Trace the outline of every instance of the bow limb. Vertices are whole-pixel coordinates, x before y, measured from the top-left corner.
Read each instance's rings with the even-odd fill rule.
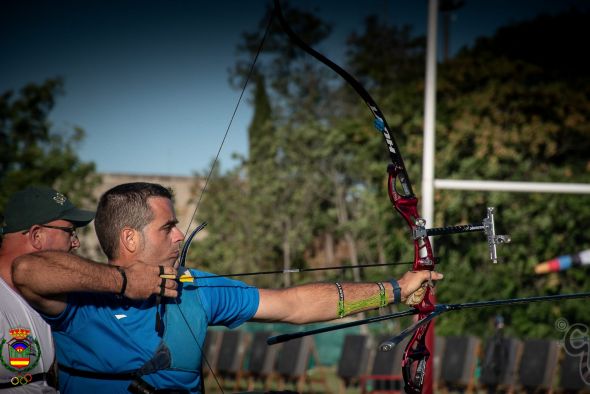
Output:
[[[418,234],[418,226],[423,228],[424,220],[419,216],[417,207],[418,201],[414,194],[411,183],[397,144],[391,133],[385,117],[375,101],[361,84],[350,74],[341,67],[312,48],[293,32],[283,16],[279,0],[274,0],[275,10],[276,15],[284,31],[294,43],[312,56],[332,69],[352,86],[365,102],[375,119],[375,126],[382,133],[391,161],[388,167],[388,191],[390,199],[394,207],[404,219],[410,228],[412,234]],[[405,351],[402,366],[404,371],[406,391],[414,393],[421,393],[425,381],[428,392],[432,390],[431,375],[431,365],[427,365],[430,354],[426,339],[430,324],[428,323],[415,332]],[[426,235],[414,236],[414,255],[413,270],[434,270],[435,262],[430,241]],[[419,311],[419,320],[423,319],[434,310],[434,298],[430,288],[426,288],[426,292],[421,302],[414,307]],[[399,183],[401,190],[396,190]]]
[[[417,331],[427,324],[433,319],[441,315],[446,312],[458,310],[488,307],[513,306],[538,302],[547,302],[586,298],[590,298],[590,292],[581,292],[579,293],[573,293],[516,298],[492,300],[477,301],[453,304],[437,304],[433,312],[429,313],[426,317],[418,321],[404,330],[394,337],[380,344],[379,348],[384,351],[390,351],[406,337],[413,332]]]
[[[193,330],[189,321],[181,309],[178,298],[174,298],[174,302],[192,338],[201,354],[205,364],[210,371],[221,393],[225,393],[222,386],[207,358],[205,351],[199,342],[197,336]],[[192,241],[197,234],[207,226],[207,222],[204,222],[196,227],[185,240],[185,241],[180,254],[177,265],[177,271],[179,272],[179,276],[186,276],[184,272],[188,271],[185,264],[189,248]],[[203,307],[198,287],[197,288],[197,297],[199,300],[199,305],[202,309]],[[190,278],[189,282],[195,282],[197,278],[193,278],[191,273],[187,274]],[[204,378],[201,372],[201,380],[202,390],[204,393]],[[205,310],[202,311],[207,315]],[[186,281],[181,279],[181,282]]]
[[[206,227],[208,223],[204,221],[202,224],[196,227],[186,239],[182,248],[178,262],[177,270],[179,271],[186,268],[185,263],[186,263],[186,259],[190,245],[192,241],[196,235],[198,233]]]
[[[280,0],[274,0],[276,15],[280,23],[282,28],[292,41],[309,54],[330,68],[347,81],[362,98],[374,116],[376,125],[383,135],[389,151],[390,157],[392,162],[398,170],[398,179],[403,189],[404,196],[413,196],[413,190],[401,155],[398,147],[395,141],[391,136],[389,127],[382,112],[375,101],[361,84],[349,73],[341,67],[305,43],[300,37],[295,34],[286,21],[282,12],[280,4]]]

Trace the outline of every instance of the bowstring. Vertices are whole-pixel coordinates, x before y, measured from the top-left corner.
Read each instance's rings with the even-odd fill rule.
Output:
[[[186,229],[185,234],[185,238],[189,230],[199,208],[204,195],[206,191],[214,170],[219,160],[220,155],[227,138],[235,117],[247,87],[252,75],[259,56],[262,51],[263,46],[270,30],[270,28],[274,19],[274,12],[271,12],[270,18],[254,58],[247,75],[240,94],[221,142],[212,165],[210,169],[196,205]]]
[[[235,117],[249,82],[253,74],[255,66],[271,27],[274,17],[274,12],[270,12],[269,20],[262,38],[255,55],[241,90],[239,97],[235,106],[221,142],[202,189],[184,234],[184,240],[186,238],[192,223],[194,220],[210,181],[214,170],[219,160],[220,155],[228,136]],[[208,368],[221,392],[225,393],[205,353],[181,308],[177,298],[173,299],[184,321]],[[206,310],[203,306],[198,286],[196,286],[196,293],[203,312],[209,321]],[[178,260],[178,269],[185,268],[185,261]],[[201,386],[204,392],[205,382],[203,374],[201,372]],[[197,279],[195,278],[195,286]]]

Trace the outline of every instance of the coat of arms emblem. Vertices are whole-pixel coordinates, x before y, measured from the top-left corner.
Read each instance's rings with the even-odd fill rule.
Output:
[[[8,370],[12,372],[21,373],[30,371],[36,367],[41,357],[41,349],[38,340],[30,335],[31,330],[24,328],[15,328],[9,330],[11,339],[2,338],[0,342],[0,363]]]

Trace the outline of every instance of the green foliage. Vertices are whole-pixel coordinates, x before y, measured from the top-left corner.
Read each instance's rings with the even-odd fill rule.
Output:
[[[60,78],[46,80],[43,84],[28,84],[16,94],[11,90],[0,95],[0,212],[11,194],[31,184],[48,185],[66,193],[76,203],[86,206],[93,205],[90,190],[100,182],[100,178],[95,174],[94,164],[80,161],[76,153],[77,145],[84,139],[84,132],[79,126],[70,131],[56,131],[48,118],[55,104],[58,95],[63,93],[63,84]]]
[[[496,36],[480,40],[474,48],[466,50],[440,68],[437,143],[437,178],[589,183],[590,179],[590,164],[587,153],[590,144],[588,80],[586,69],[577,74],[562,75],[563,66],[550,61],[562,52],[561,43],[571,42],[571,27],[552,32],[556,37],[544,43],[543,56],[538,58],[536,44],[549,26],[571,24],[575,27],[579,16],[564,14],[554,18],[542,17],[530,22],[501,29]],[[444,302],[497,298],[508,298],[582,291],[590,285],[586,275],[575,269],[546,277],[533,276],[533,268],[536,263],[561,255],[575,253],[588,248],[590,237],[582,229],[590,217],[588,196],[550,194],[486,193],[443,191],[436,194],[437,224],[466,222],[483,215],[486,206],[496,206],[501,227],[499,233],[509,232],[513,243],[502,248],[503,260],[497,267],[486,262],[484,245],[475,246],[462,237],[437,240],[437,252],[449,264],[445,266],[446,279],[440,286],[439,301]],[[457,314],[441,321],[438,327],[442,333],[457,333],[467,330],[481,334],[491,327],[490,320],[496,312],[508,317],[509,327],[515,334],[528,337],[555,336],[559,334],[552,326],[557,317],[564,317],[571,321],[588,321],[590,314],[579,300],[557,303],[533,304],[494,311],[484,309],[471,311],[458,318]],[[469,278],[469,286],[461,285],[461,278]],[[508,36],[513,42],[507,46]]]

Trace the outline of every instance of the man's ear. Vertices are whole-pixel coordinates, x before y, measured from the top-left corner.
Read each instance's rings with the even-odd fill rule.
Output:
[[[120,242],[124,250],[128,253],[134,253],[139,249],[140,236],[137,230],[127,227],[125,227],[120,234]]]
[[[26,235],[28,240],[31,246],[38,251],[43,251],[44,237],[42,227],[38,225],[32,225]]]

